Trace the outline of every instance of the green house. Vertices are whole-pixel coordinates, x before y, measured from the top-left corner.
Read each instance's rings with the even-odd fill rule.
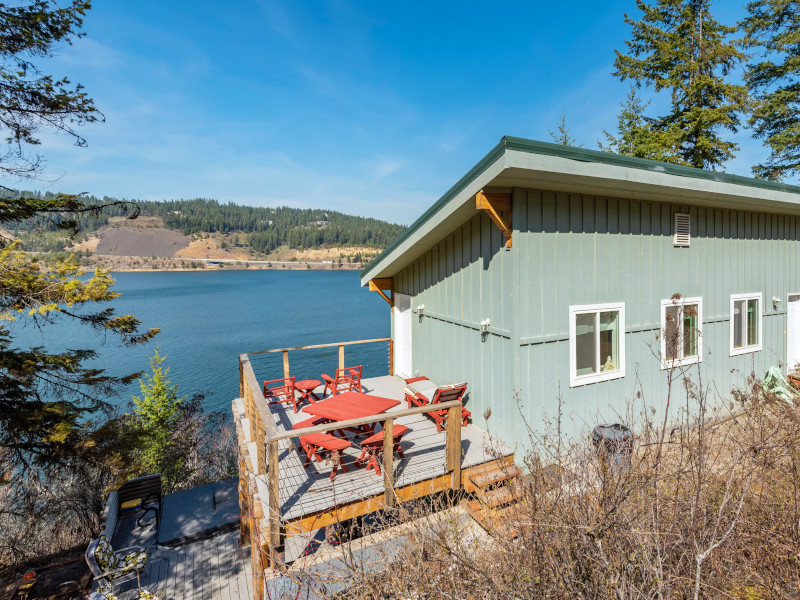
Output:
[[[760,376],[773,364],[790,371],[800,360],[800,187],[516,138],[506,137],[361,273],[361,282],[392,301],[393,372],[409,377],[426,376],[439,383],[469,382],[467,403],[475,423],[508,442],[526,442],[525,421],[538,430],[546,418],[555,418],[560,401],[564,429],[573,435],[600,422],[619,421],[634,396],[659,410],[666,400],[668,371],[676,369],[713,385],[718,400],[754,372]]]

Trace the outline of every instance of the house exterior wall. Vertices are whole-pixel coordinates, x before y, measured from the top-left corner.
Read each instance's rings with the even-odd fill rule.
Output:
[[[625,414],[628,401],[640,392],[645,404],[662,410],[666,399],[666,375],[658,361],[661,301],[676,295],[703,298],[703,361],[689,370],[723,397],[752,371],[762,376],[768,366],[782,364],[786,356],[786,294],[800,292],[800,218],[791,216],[522,189],[513,190],[513,248],[505,250],[499,230],[484,216],[475,217],[394,277],[396,291],[413,295],[412,307],[425,306],[425,317],[413,319],[413,369],[443,384],[466,379],[470,385],[468,404],[475,422],[508,442],[528,443],[522,417],[536,430],[541,432],[545,418],[556,419],[559,392],[562,398],[563,430],[574,435],[600,422],[615,421]],[[626,374],[623,378],[570,388],[569,365],[569,306],[610,302],[625,302]],[[730,357],[730,294],[762,293],[763,334],[761,351]],[[691,247],[678,249],[672,244],[673,213],[691,213]],[[491,332],[483,337],[479,332],[480,320],[491,319]],[[672,398],[673,407],[683,404],[683,389],[680,385]],[[493,412],[487,425],[481,416],[487,407]],[[519,408],[514,400],[514,390],[519,392]],[[782,300],[775,310],[772,296]]]

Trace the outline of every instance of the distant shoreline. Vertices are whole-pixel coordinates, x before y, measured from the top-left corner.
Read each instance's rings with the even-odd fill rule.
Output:
[[[301,266],[282,268],[284,267],[250,267],[238,266],[233,266],[219,267],[209,266],[202,268],[187,268],[183,267],[171,268],[167,268],[159,267],[155,268],[141,267],[130,268],[108,267],[107,270],[112,273],[129,272],[195,272],[199,273],[208,272],[241,271],[323,271],[346,272],[359,272],[362,267],[351,267],[331,268],[327,265],[323,266],[299,267]],[[95,267],[98,268],[106,268],[104,267]]]

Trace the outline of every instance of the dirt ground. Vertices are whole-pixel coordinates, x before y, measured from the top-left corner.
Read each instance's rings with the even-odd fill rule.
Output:
[[[91,580],[91,574],[84,559],[82,551],[77,550],[63,557],[58,561],[42,567],[35,567],[37,578],[31,593],[28,600],[60,600],[83,599]],[[22,573],[16,575],[9,580],[0,582],[0,599],[13,598],[12,594],[16,591],[18,585],[22,580]]]
[[[251,254],[241,249],[232,249],[228,248],[224,249],[220,246],[221,240],[215,236],[203,239],[196,239],[192,241],[185,247],[175,253],[176,257],[191,259],[209,258],[214,259],[248,260],[254,258]]]

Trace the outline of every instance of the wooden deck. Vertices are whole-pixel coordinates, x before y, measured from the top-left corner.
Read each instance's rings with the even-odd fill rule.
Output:
[[[303,457],[295,448],[296,440],[281,440],[279,444],[279,490],[280,515],[282,522],[300,522],[294,532],[309,531],[328,524],[330,512],[339,507],[379,496],[384,493],[384,480],[373,471],[368,471],[354,462],[361,452],[356,442],[344,453],[343,462],[350,471],[345,473],[340,469],[332,482],[329,477],[332,469],[332,463],[313,463],[304,469]],[[430,482],[428,494],[446,488],[435,483],[437,479],[446,477],[446,432],[437,432],[434,421],[422,414],[396,418],[395,423],[407,426],[409,430],[403,438],[402,445],[405,459],[395,459],[394,486],[399,489]],[[499,458],[513,458],[513,449],[491,438],[483,430],[471,424],[461,429],[462,469],[478,466]],[[403,401],[405,382],[400,378],[393,375],[362,380],[363,392]],[[310,417],[300,410],[296,415],[289,404],[273,404],[268,407],[280,432],[290,430],[293,424]],[[246,433],[250,428],[245,416],[244,401],[238,398],[233,404],[234,413],[241,432]],[[259,474],[256,478],[259,495],[262,500],[267,498],[267,477]],[[256,463],[256,447],[253,441],[247,440],[251,463]],[[404,401],[388,413],[408,407]],[[414,494],[415,498],[426,494],[423,489]],[[316,394],[322,396],[321,386]]]
[[[231,532],[176,548],[167,548],[156,545],[157,533],[154,525],[138,528],[135,523],[137,515],[121,519],[112,538],[113,546],[118,549],[132,545],[142,546],[149,549],[146,573],[142,577],[142,587],[146,590],[164,592],[166,600],[251,600],[253,591],[251,572],[250,547],[238,548],[239,531]],[[128,600],[136,597],[136,579],[125,583],[119,592],[120,600]]]

